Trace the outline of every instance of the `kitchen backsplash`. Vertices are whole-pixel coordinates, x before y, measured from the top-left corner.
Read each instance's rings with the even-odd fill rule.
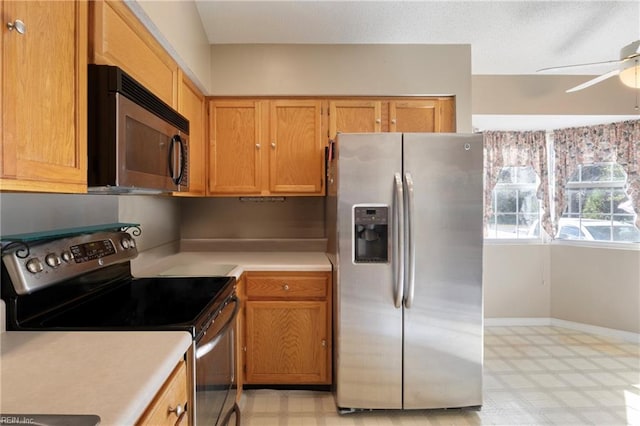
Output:
[[[136,238],[139,250],[142,251],[162,245],[180,238],[179,218],[180,214],[180,200],[172,197],[141,195],[90,195],[3,193],[0,197],[0,235],[6,235],[119,222],[141,223],[142,235]]]
[[[182,239],[316,239],[325,237],[325,197],[291,197],[261,201],[243,201],[238,198],[184,198],[143,195],[90,195],[3,193],[0,197],[0,234],[6,235],[118,222],[133,222],[141,224],[142,235],[137,238],[139,251],[143,251]]]
[[[215,239],[226,238],[251,239],[324,238],[325,208],[325,197],[288,197],[283,199],[271,199],[243,201],[238,198],[203,198],[183,199],[181,206],[181,238],[186,239]]]

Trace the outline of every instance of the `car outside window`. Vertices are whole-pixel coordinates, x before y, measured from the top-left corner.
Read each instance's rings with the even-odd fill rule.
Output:
[[[597,241],[626,242],[640,242],[640,231],[635,225],[635,214],[630,200],[626,193],[626,185],[627,177],[622,167],[615,163],[581,164],[566,184],[566,208],[559,222],[557,239],[573,239]]]

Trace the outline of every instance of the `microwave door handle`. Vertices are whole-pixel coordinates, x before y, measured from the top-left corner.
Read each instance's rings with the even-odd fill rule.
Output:
[[[185,159],[184,145],[182,140],[179,135],[174,135],[171,140],[169,150],[169,173],[172,180],[174,184],[178,185],[181,181],[184,173],[186,158]],[[176,143],[178,143],[180,147],[179,156],[179,164],[175,164],[174,149]],[[178,171],[177,177],[173,166],[179,166]]]

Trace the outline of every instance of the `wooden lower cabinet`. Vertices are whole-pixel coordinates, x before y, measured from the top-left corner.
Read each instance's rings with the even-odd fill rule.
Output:
[[[246,276],[245,331],[245,369],[244,384],[331,384],[331,275],[327,272],[248,272]]]
[[[176,425],[189,426],[189,413],[184,411],[188,400],[187,375],[186,363],[182,360],[171,374],[137,423],[137,425],[162,426],[165,425]]]
[[[235,332],[236,362],[236,377],[235,377],[237,389],[236,396],[236,404],[237,402],[239,405],[242,394],[243,385],[245,381],[244,365],[245,331],[245,317],[246,295],[245,296],[246,281],[245,274],[243,274],[236,280],[236,293],[241,306],[237,316]]]

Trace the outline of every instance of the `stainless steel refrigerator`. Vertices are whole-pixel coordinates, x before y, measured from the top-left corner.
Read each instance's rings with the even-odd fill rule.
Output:
[[[465,407],[480,407],[482,403],[483,347],[482,232],[483,202],[483,148],[481,135],[404,133],[377,133],[373,134],[340,134],[329,152],[327,213],[329,254],[334,267],[334,380],[336,403],[341,412],[362,409],[419,409]]]

